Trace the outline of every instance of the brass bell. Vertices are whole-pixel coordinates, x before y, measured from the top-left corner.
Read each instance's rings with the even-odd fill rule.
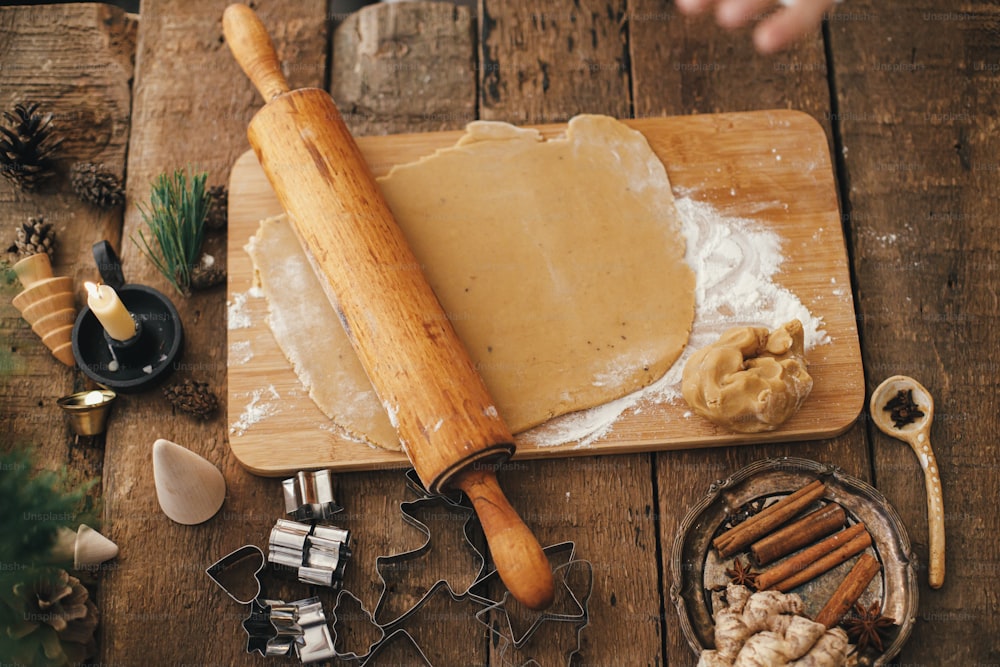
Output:
[[[116,400],[117,396],[115,392],[109,389],[101,389],[78,392],[58,399],[57,404],[69,414],[72,431],[79,436],[92,436],[104,433],[108,416],[112,403]]]

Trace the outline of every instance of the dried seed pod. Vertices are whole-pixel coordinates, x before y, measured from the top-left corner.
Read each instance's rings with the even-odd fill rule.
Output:
[[[200,262],[191,270],[191,288],[197,290],[204,290],[212,287],[225,281],[227,274],[224,266],[217,262],[211,255],[203,254]]]
[[[25,191],[32,191],[44,180],[53,174],[54,163],[53,156],[63,139],[57,137],[52,126],[52,113],[38,113],[39,104],[34,102],[16,104],[12,112],[6,111],[2,113],[8,127],[0,125],[0,173]]]
[[[228,205],[228,192],[225,186],[217,185],[209,188],[208,193],[210,200],[210,205],[208,213],[205,220],[205,226],[209,229],[215,231],[222,230],[227,227]]]
[[[191,414],[201,419],[208,419],[218,408],[218,400],[214,393],[210,390],[207,383],[194,381],[186,378],[183,382],[170,385],[164,388],[164,395],[168,399],[175,409]]]
[[[52,260],[55,249],[55,233],[50,223],[46,223],[43,216],[29,217],[27,223],[21,223],[17,226],[15,242],[12,250],[17,253],[18,258],[24,258],[35,254],[46,253]]]
[[[71,170],[71,182],[74,190],[80,199],[102,208],[110,208],[123,204],[125,197],[124,189],[120,180],[116,175],[94,163],[85,163],[81,162],[74,165]]]

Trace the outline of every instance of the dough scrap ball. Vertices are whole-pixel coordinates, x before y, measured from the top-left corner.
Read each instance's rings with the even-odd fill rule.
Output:
[[[813,381],[806,368],[803,327],[799,320],[792,320],[769,333],[765,327],[738,327],[727,330],[717,342],[694,353],[684,367],[681,393],[694,412],[729,430],[744,433],[756,433],[775,430],[798,410],[812,389]]]

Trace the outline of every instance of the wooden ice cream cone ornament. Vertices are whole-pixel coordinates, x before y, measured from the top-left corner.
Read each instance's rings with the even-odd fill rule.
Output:
[[[78,570],[93,567],[113,558],[119,554],[119,548],[115,543],[99,532],[85,524],[81,524],[77,531],[74,549],[74,569]]]
[[[49,257],[42,253],[29,256],[19,261],[14,268],[25,289],[13,298],[12,302],[32,328],[57,359],[68,366],[76,365],[71,348],[71,336],[76,313],[72,279],[68,277],[53,277]]]
[[[45,279],[53,277],[51,261],[47,253],[36,253],[23,258],[14,264],[13,269],[19,280],[25,288],[31,287],[35,283]]]
[[[73,569],[80,570],[94,567],[115,557],[119,554],[119,548],[114,542],[86,524],[81,524],[76,532],[63,526],[58,529],[55,543],[52,549],[53,556],[59,560],[73,560]]]
[[[175,443],[164,439],[157,439],[153,446],[153,472],[158,501],[162,510],[170,519],[185,525],[199,524],[214,516],[224,503],[226,488],[224,477],[217,467],[202,457]]]

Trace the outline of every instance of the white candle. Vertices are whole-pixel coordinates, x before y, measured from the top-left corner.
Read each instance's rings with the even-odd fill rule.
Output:
[[[136,324],[131,315],[124,306],[114,289],[107,285],[84,282],[88,293],[88,305],[111,338],[120,341],[124,341],[133,337],[136,332]]]

